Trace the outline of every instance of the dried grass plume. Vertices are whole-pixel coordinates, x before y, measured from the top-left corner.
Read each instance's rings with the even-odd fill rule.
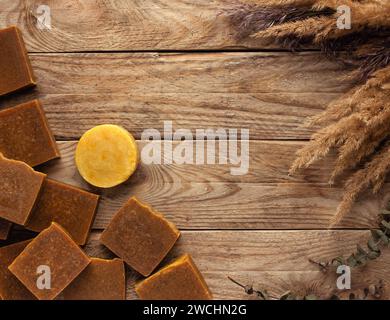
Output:
[[[290,174],[294,174],[297,170],[307,167],[327,155],[331,150],[336,149],[338,154],[329,182],[332,184],[345,173],[351,172],[344,185],[345,194],[330,225],[338,224],[346,214],[351,211],[354,203],[363,192],[370,188],[375,194],[380,190],[390,169],[390,0],[266,0],[259,0],[258,5],[238,5],[226,13],[237,32],[237,37],[251,37],[255,39],[266,39],[293,50],[298,50],[306,46],[318,47],[329,57],[353,67],[350,78],[356,82],[356,86],[340,98],[330,104],[324,112],[308,120],[307,126],[319,125],[323,127],[312,136],[311,141],[297,153],[297,157],[290,169]],[[336,22],[340,15],[338,6],[350,6],[352,17],[352,29],[339,29]]]

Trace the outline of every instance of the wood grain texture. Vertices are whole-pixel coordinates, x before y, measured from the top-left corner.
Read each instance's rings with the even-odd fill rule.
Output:
[[[292,289],[304,294],[328,295],[335,287],[335,277],[323,274],[307,259],[326,260],[354,251],[357,243],[364,245],[370,234],[365,230],[317,230],[327,228],[342,195],[342,186],[328,187],[327,181],[334,159],[334,154],[296,176],[288,176],[287,172],[296,152],[305,142],[279,140],[307,140],[316,128],[309,129],[302,126],[306,119],[321,112],[330,101],[339,97],[352,85],[341,78],[347,73],[340,65],[328,61],[316,52],[297,54],[278,52],[250,52],[245,49],[281,49],[271,44],[247,39],[239,40],[220,12],[232,2],[224,0],[46,0],[51,10],[52,30],[38,30],[37,24],[39,0],[0,0],[0,28],[14,24],[21,27],[39,86],[22,94],[0,99],[0,109],[34,98],[40,98],[57,140],[77,140],[85,131],[98,124],[109,123],[123,125],[139,139],[145,129],[154,128],[162,131],[164,120],[172,120],[174,129],[250,128],[250,167],[247,176],[231,176],[230,165],[141,165],[134,176],[122,186],[108,190],[100,190],[87,185],[79,175],[74,164],[75,141],[58,142],[63,157],[38,168],[53,178],[102,195],[93,231],[85,249],[91,256],[107,258],[114,256],[99,243],[100,232],[129,197],[134,195],[153,206],[183,230],[182,237],[162,265],[183,253],[191,253],[217,299],[248,299],[241,289],[228,280],[227,275],[243,283],[266,289],[275,296]],[[378,226],[377,213],[390,196],[390,184],[386,184],[382,194],[374,198],[367,193],[337,228],[369,228]],[[384,252],[381,258],[364,268],[353,271],[352,285],[355,291],[383,279],[388,289],[390,253]],[[136,298],[133,288],[140,276],[128,268],[127,299]],[[34,235],[14,227],[9,242],[0,241],[0,245],[25,238]],[[243,50],[247,52],[211,52],[231,49]],[[166,51],[186,51],[179,53],[162,53]],[[146,142],[138,141],[141,149]],[[387,288],[384,298],[390,298]],[[258,0],[240,0],[250,3]]]
[[[241,289],[228,280],[226,276],[230,276],[246,284],[253,284],[258,287],[268,289],[271,294],[278,296],[291,289],[301,292],[312,293],[324,296],[336,289],[336,282],[334,274],[325,275],[314,265],[308,261],[309,258],[318,261],[328,261],[335,257],[342,255],[348,255],[355,251],[357,244],[364,245],[370,235],[369,231],[325,231],[184,231],[177,244],[162,265],[183,253],[190,253],[193,257],[195,262],[204,276],[216,299],[241,299],[248,298]],[[389,271],[390,254],[385,250],[383,256],[374,262],[370,262],[366,267],[352,270],[352,289],[358,291],[368,284],[375,283],[382,279],[387,287],[385,297],[388,297]],[[99,243],[100,234],[95,232],[91,236],[85,251],[90,255],[105,258],[114,256]],[[127,299],[136,299],[133,288],[135,282],[140,280],[140,276],[129,269],[128,274],[128,282]]]
[[[237,40],[236,32],[221,13],[233,3],[225,0],[138,0],[134,1],[122,0],[47,0],[43,2],[39,0],[2,0],[0,4],[0,28],[10,25],[18,25],[22,30],[29,50],[37,52],[50,52],[148,50],[210,50],[240,48],[269,48],[277,46],[254,40],[248,39]],[[37,11],[38,5],[47,4],[51,10],[51,30],[40,30],[37,26],[37,19],[40,15]],[[254,0],[239,0],[249,3]]]
[[[350,83],[339,78],[346,73],[338,64],[330,62],[316,53],[299,54],[279,53],[197,53],[175,54],[75,54],[35,54],[31,56],[33,68],[38,79],[38,87],[26,95],[2,99],[0,107],[9,107],[21,101],[38,97],[42,102],[52,129],[57,139],[78,139],[83,132],[95,125],[108,122],[124,126],[139,139],[143,131],[150,128],[163,130],[163,121],[172,120],[174,129],[250,128],[250,139],[307,139],[314,130],[302,126],[306,118],[320,113],[329,102],[348,90]]]
[[[124,184],[115,188],[105,190],[94,188],[85,183],[78,173],[74,163],[74,152],[77,142],[63,142],[59,144],[62,158],[39,168],[51,178],[77,186],[102,195],[94,227],[100,229],[105,228],[115,213],[129,197],[134,195],[153,206],[164,214],[181,229],[310,229],[327,228],[341,197],[341,187],[332,188],[320,182],[329,167],[325,166],[311,177],[319,182],[308,183],[301,177],[289,178],[283,173],[287,171],[287,163],[279,155],[294,148],[294,142],[253,142],[249,175],[238,178],[230,177],[226,165],[203,166],[191,165],[141,165],[134,176]],[[380,209],[388,198],[381,195],[376,197],[366,195],[338,227],[351,228],[368,228],[377,226],[377,215]],[[267,149],[267,155],[259,153],[263,149]],[[385,191],[389,189],[390,185],[386,185]],[[296,142],[296,147],[302,144]]]
[[[323,297],[335,292],[342,296],[348,295],[350,291],[339,292],[336,288],[336,274],[331,272],[326,274],[320,271],[317,266],[309,262],[309,259],[325,262],[339,256],[347,257],[356,250],[357,243],[364,247],[370,236],[370,232],[366,230],[334,230],[244,231],[208,231],[183,231],[179,240],[171,251],[158,268],[163,266],[182,254],[187,253],[191,254],[207,282],[216,299],[250,299],[255,297],[246,295],[241,288],[231,282],[226,278],[229,276],[242,283],[252,285],[259,289],[267,289],[272,296],[279,296],[290,289],[299,294],[314,294]],[[369,262],[366,266],[352,269],[352,291],[358,294],[362,294],[363,289],[371,284],[377,284],[381,279],[385,286],[384,299],[389,299],[389,272],[390,254],[388,250],[384,249],[381,257],[374,261]],[[110,259],[116,256],[99,242],[101,232],[93,230],[84,249],[89,256]],[[137,299],[134,289],[134,284],[144,278],[127,266],[127,299]],[[8,241],[0,242],[0,246],[31,238],[34,234],[15,228]]]

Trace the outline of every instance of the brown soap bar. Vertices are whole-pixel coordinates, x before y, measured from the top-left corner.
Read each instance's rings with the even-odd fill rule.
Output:
[[[154,211],[149,207],[140,203],[137,199],[133,197],[119,210],[101,236],[101,242],[133,268],[144,276],[148,276],[157,266],[171,249],[176,241],[179,237],[180,233],[174,225],[166,220],[162,215]]]
[[[22,225],[25,225],[36,202],[44,180],[46,176],[45,174],[34,171],[33,169],[23,162],[7,159],[0,154],[0,217],[11,222]]]
[[[12,223],[9,222],[3,219],[0,219],[0,240],[6,240],[10,231],[11,227],[12,227]]]
[[[25,249],[14,261],[8,268],[39,300],[52,300],[66,288],[89,264],[90,260],[71,238],[62,227],[53,222],[50,227],[41,232]],[[49,268],[51,277],[50,288],[38,288],[38,282],[43,273],[38,275],[39,267]]]
[[[0,30],[0,96],[7,94],[35,85],[35,80],[27,53],[21,33],[15,26]]]
[[[34,300],[36,299],[32,293],[8,270],[8,267],[15,259],[25,248],[32,240],[28,240],[0,248],[0,296],[5,300]]]
[[[26,228],[36,232],[39,232],[50,226],[51,222],[56,222],[62,226],[71,236],[76,243],[83,246],[86,242],[90,229],[94,219],[98,203],[99,196],[66,184],[55,181],[50,179],[46,179],[43,185],[40,197],[38,199],[35,208],[32,213],[28,222]]]
[[[165,267],[153,275],[136,285],[136,292],[141,299],[148,300],[208,300],[213,298],[203,277],[200,273],[190,256],[186,254]]]
[[[61,296],[66,300],[125,300],[125,270],[123,261],[120,259],[106,260],[94,258],[91,258],[91,262],[85,270],[64,290]]]
[[[60,156],[55,140],[50,130],[43,110],[38,100],[35,100],[10,108],[0,111],[0,151],[6,157],[10,159],[19,160],[25,162],[33,167]]]

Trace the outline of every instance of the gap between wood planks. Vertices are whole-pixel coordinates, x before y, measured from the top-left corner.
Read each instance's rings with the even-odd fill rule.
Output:
[[[263,49],[241,48],[224,48],[211,50],[206,49],[180,50],[108,50],[86,51],[59,51],[51,52],[29,51],[28,52],[29,55],[39,55],[62,54],[118,54],[127,53],[131,54],[136,53],[159,54],[197,54],[202,53],[206,54],[219,53],[291,53],[291,50],[287,49],[269,49],[265,48]],[[322,51],[319,49],[302,48],[293,52],[297,54],[300,53],[309,53],[314,52],[319,53]],[[339,51],[339,53],[346,53],[343,51]]]

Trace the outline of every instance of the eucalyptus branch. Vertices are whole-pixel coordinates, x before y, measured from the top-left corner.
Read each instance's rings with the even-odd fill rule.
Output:
[[[316,261],[312,259],[308,261],[318,266],[322,272],[326,272],[333,267],[336,268],[341,265],[346,265],[352,267],[357,267],[366,265],[369,261],[374,260],[380,257],[382,253],[382,249],[388,247],[390,244],[390,201],[386,208],[379,215],[381,220],[379,228],[371,230],[371,236],[367,243],[367,249],[357,244],[357,250],[353,253],[347,258],[341,256],[333,259],[331,261],[323,262]]]
[[[263,300],[268,300],[270,299],[279,300],[279,298],[268,294],[267,290],[255,290],[253,287],[253,285],[244,285],[239,282],[228,276],[227,278],[232,282],[237,285],[244,289],[246,294],[250,295],[254,295],[254,294],[259,298]]]
[[[352,267],[365,266],[368,261],[376,259],[381,256],[381,250],[390,245],[390,201],[387,206],[379,215],[381,221],[378,229],[371,230],[371,236],[367,243],[367,248],[364,248],[357,244],[357,250],[347,258],[341,256],[325,262],[317,261],[309,258],[309,262],[318,266],[323,273],[336,269],[339,265],[346,265]],[[334,293],[326,297],[320,297],[314,294],[300,295],[291,291],[287,291],[279,297],[272,296],[265,289],[255,290],[253,285],[245,285],[228,276],[228,279],[237,285],[244,289],[245,293],[249,295],[254,295],[263,300],[267,300],[271,299],[278,300],[316,300],[320,299],[331,300],[340,300],[343,293]],[[382,297],[384,290],[384,284],[381,279],[377,284],[372,284],[368,285],[360,292],[350,292],[346,298],[349,300],[361,299],[365,300],[371,297],[378,299]]]

